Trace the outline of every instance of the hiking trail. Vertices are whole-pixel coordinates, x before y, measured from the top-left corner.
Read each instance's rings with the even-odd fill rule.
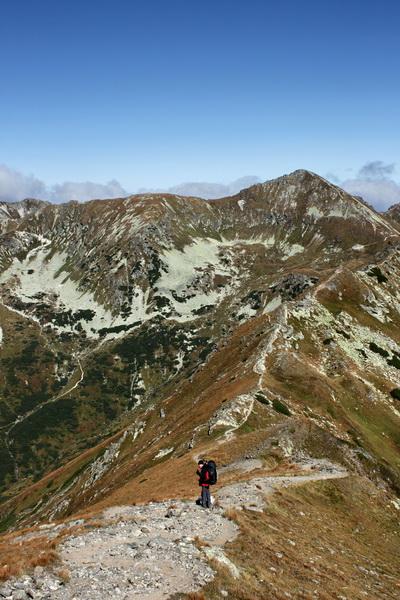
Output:
[[[285,487],[314,480],[347,477],[347,470],[326,460],[300,459],[298,464],[304,474],[287,476],[264,476],[221,487],[214,494],[219,503],[210,510],[203,509],[193,502],[181,501],[152,502],[142,506],[116,506],[107,509],[97,517],[102,526],[68,538],[60,547],[62,566],[69,575],[64,580],[41,567],[36,567],[33,576],[10,580],[0,587],[0,596],[16,600],[28,600],[33,597],[42,600],[106,600],[118,598],[122,600],[165,600],[176,592],[188,593],[199,589],[215,575],[206,559],[213,558],[226,564],[235,578],[241,575],[236,567],[225,555],[223,549],[226,542],[234,539],[240,533],[238,525],[222,515],[227,508],[262,510],[265,503],[264,498],[278,487]],[[85,526],[85,521],[81,519],[70,523],[41,525],[40,531],[24,535],[56,537],[63,528],[79,525]],[[223,471],[229,468],[249,473],[260,466],[260,460],[247,459],[218,470],[223,480]]]

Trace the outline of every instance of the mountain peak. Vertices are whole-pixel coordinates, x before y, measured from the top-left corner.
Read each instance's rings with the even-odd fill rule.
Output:
[[[324,178],[313,172],[305,169],[298,169],[288,174],[281,176],[283,177],[295,179],[300,180],[309,179],[324,180],[325,182]]]
[[[318,175],[310,171],[302,169],[293,172],[251,187],[241,192],[240,197],[245,201],[255,203],[260,206],[268,206],[270,210],[295,216],[296,218],[317,221],[323,218],[335,219],[357,219],[360,223],[367,224],[373,229],[377,227],[386,230],[389,234],[398,235],[398,233],[386,219],[360,198],[352,195]]]

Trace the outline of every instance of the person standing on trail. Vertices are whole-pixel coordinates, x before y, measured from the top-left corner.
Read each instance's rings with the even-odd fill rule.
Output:
[[[211,508],[210,483],[209,485],[210,476],[209,472],[207,468],[207,464],[202,460],[198,460],[198,467],[197,474],[199,477],[199,486],[201,486],[201,504],[203,508]]]

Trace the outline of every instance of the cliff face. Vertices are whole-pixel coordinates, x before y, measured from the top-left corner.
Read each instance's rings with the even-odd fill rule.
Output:
[[[262,432],[262,446],[285,454],[313,451],[322,455],[328,451],[392,486],[399,468],[396,435],[400,394],[399,229],[396,222],[310,172],[297,172],[247,189],[232,197],[212,201],[168,195],[144,195],[115,200],[52,205],[33,200],[27,213],[10,205],[2,206],[3,229],[0,251],[1,399],[1,436],[0,465],[4,500],[60,467],[61,479],[49,474],[47,493],[39,494],[23,518],[36,519],[40,513],[61,516],[95,501],[153,465],[191,450],[196,444]],[[289,413],[293,426],[285,426]],[[10,502],[2,513],[10,515]]]

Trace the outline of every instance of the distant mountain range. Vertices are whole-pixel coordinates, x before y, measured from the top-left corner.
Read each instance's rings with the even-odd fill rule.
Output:
[[[3,503],[0,507],[3,529],[64,517],[109,498],[126,486],[134,486],[138,499],[151,496],[151,473],[161,473],[166,463],[206,451],[216,455],[229,441],[244,455],[272,454],[278,461],[310,454],[339,461],[389,491],[399,490],[400,344],[400,206],[380,215],[364,202],[308,171],[297,172],[245,189],[233,197],[211,200],[167,194],[147,194],[118,199],[56,205],[31,199],[18,203],[0,203],[0,299],[0,478]]]

